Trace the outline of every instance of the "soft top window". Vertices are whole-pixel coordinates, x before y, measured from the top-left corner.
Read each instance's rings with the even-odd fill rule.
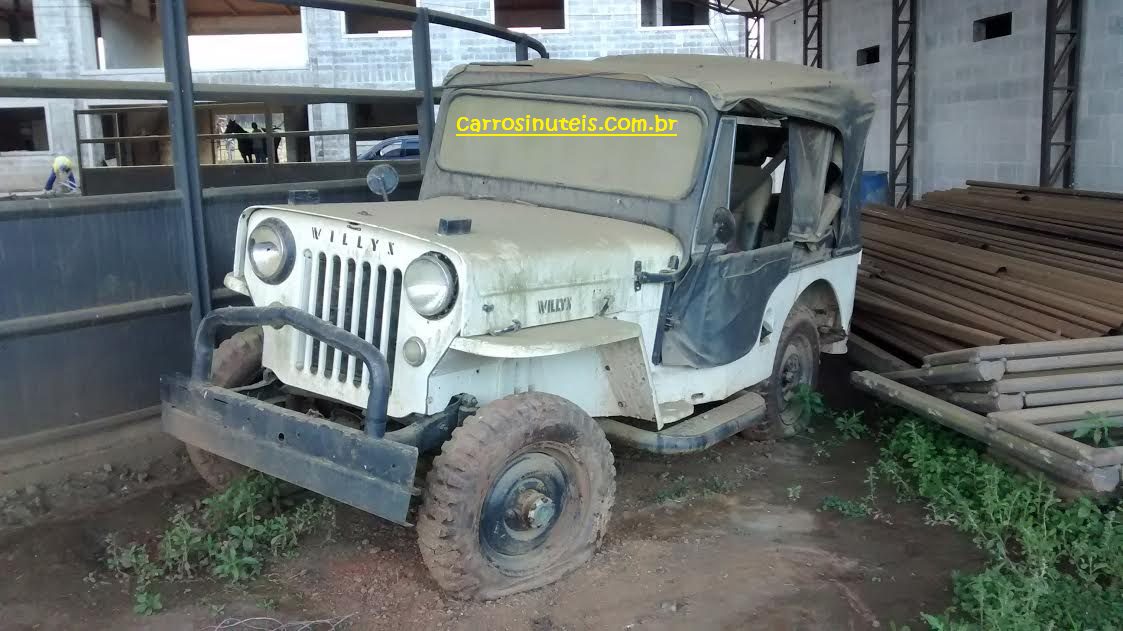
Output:
[[[684,199],[693,188],[703,145],[704,120],[697,112],[680,108],[662,108],[653,105],[609,103],[597,100],[577,101],[460,93],[448,105],[437,163],[445,171],[587,190],[666,200]]]

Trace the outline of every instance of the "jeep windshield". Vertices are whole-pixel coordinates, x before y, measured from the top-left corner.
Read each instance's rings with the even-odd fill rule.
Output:
[[[533,98],[467,92],[458,94],[448,104],[437,163],[444,171],[663,200],[681,200],[691,192],[703,147],[704,121],[692,110],[631,103],[611,103],[601,100],[573,100]]]

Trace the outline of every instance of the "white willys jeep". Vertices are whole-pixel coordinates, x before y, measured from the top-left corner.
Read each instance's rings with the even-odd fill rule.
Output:
[[[873,105],[869,97],[829,72],[781,63],[691,55],[640,55],[581,61],[544,60],[459,66],[448,77],[418,201],[249,207],[240,217],[234,268],[225,283],[256,306],[219,309],[204,318],[197,335],[192,375],[163,378],[164,427],[185,443],[204,478],[218,486],[248,466],[399,523],[407,524],[412,497],[422,495],[415,523],[423,557],[438,585],[459,597],[491,598],[547,584],[588,560],[605,532],[616,486],[609,442],[662,453],[699,451],[742,431],[765,437],[791,433],[800,416],[790,398],[799,385],[815,386],[821,352],[844,353],[860,254],[858,182]],[[415,479],[419,456],[438,452],[419,491]],[[224,325],[244,328],[215,349],[216,332]]]

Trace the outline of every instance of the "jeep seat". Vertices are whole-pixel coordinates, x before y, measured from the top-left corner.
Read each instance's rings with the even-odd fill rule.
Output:
[[[736,220],[737,229],[734,239],[738,250],[747,251],[757,248],[761,225],[772,198],[773,183],[771,174],[761,167],[735,164],[732,170],[730,198],[730,208]]]

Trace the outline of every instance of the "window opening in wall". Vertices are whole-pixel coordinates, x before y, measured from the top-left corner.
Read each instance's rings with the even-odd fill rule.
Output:
[[[0,42],[37,43],[33,5],[32,0],[0,0]]]
[[[50,151],[46,119],[46,111],[44,107],[0,108],[0,152],[19,151]]]
[[[494,0],[494,21],[496,25],[505,28],[522,28],[565,29],[565,0]]]
[[[704,3],[696,3],[689,0],[641,0],[641,27],[689,26],[703,26],[709,24],[709,10]]]
[[[861,66],[879,63],[880,59],[880,45],[859,49],[857,52],[857,65]]]
[[[346,13],[345,18],[345,28],[347,34],[369,34],[402,31],[408,31],[412,29],[412,22],[408,20],[356,13]],[[382,0],[395,4],[411,7],[417,7],[417,0]]]
[[[981,19],[974,21],[974,42],[982,41],[1011,35],[1012,31],[1012,13],[1009,12]]]
[[[354,125],[360,129],[365,129],[390,126],[413,127],[394,131],[362,131],[356,133],[357,157],[362,160],[385,159],[415,157],[419,156],[419,144],[416,127],[417,119],[417,108],[412,104],[356,104]]]

